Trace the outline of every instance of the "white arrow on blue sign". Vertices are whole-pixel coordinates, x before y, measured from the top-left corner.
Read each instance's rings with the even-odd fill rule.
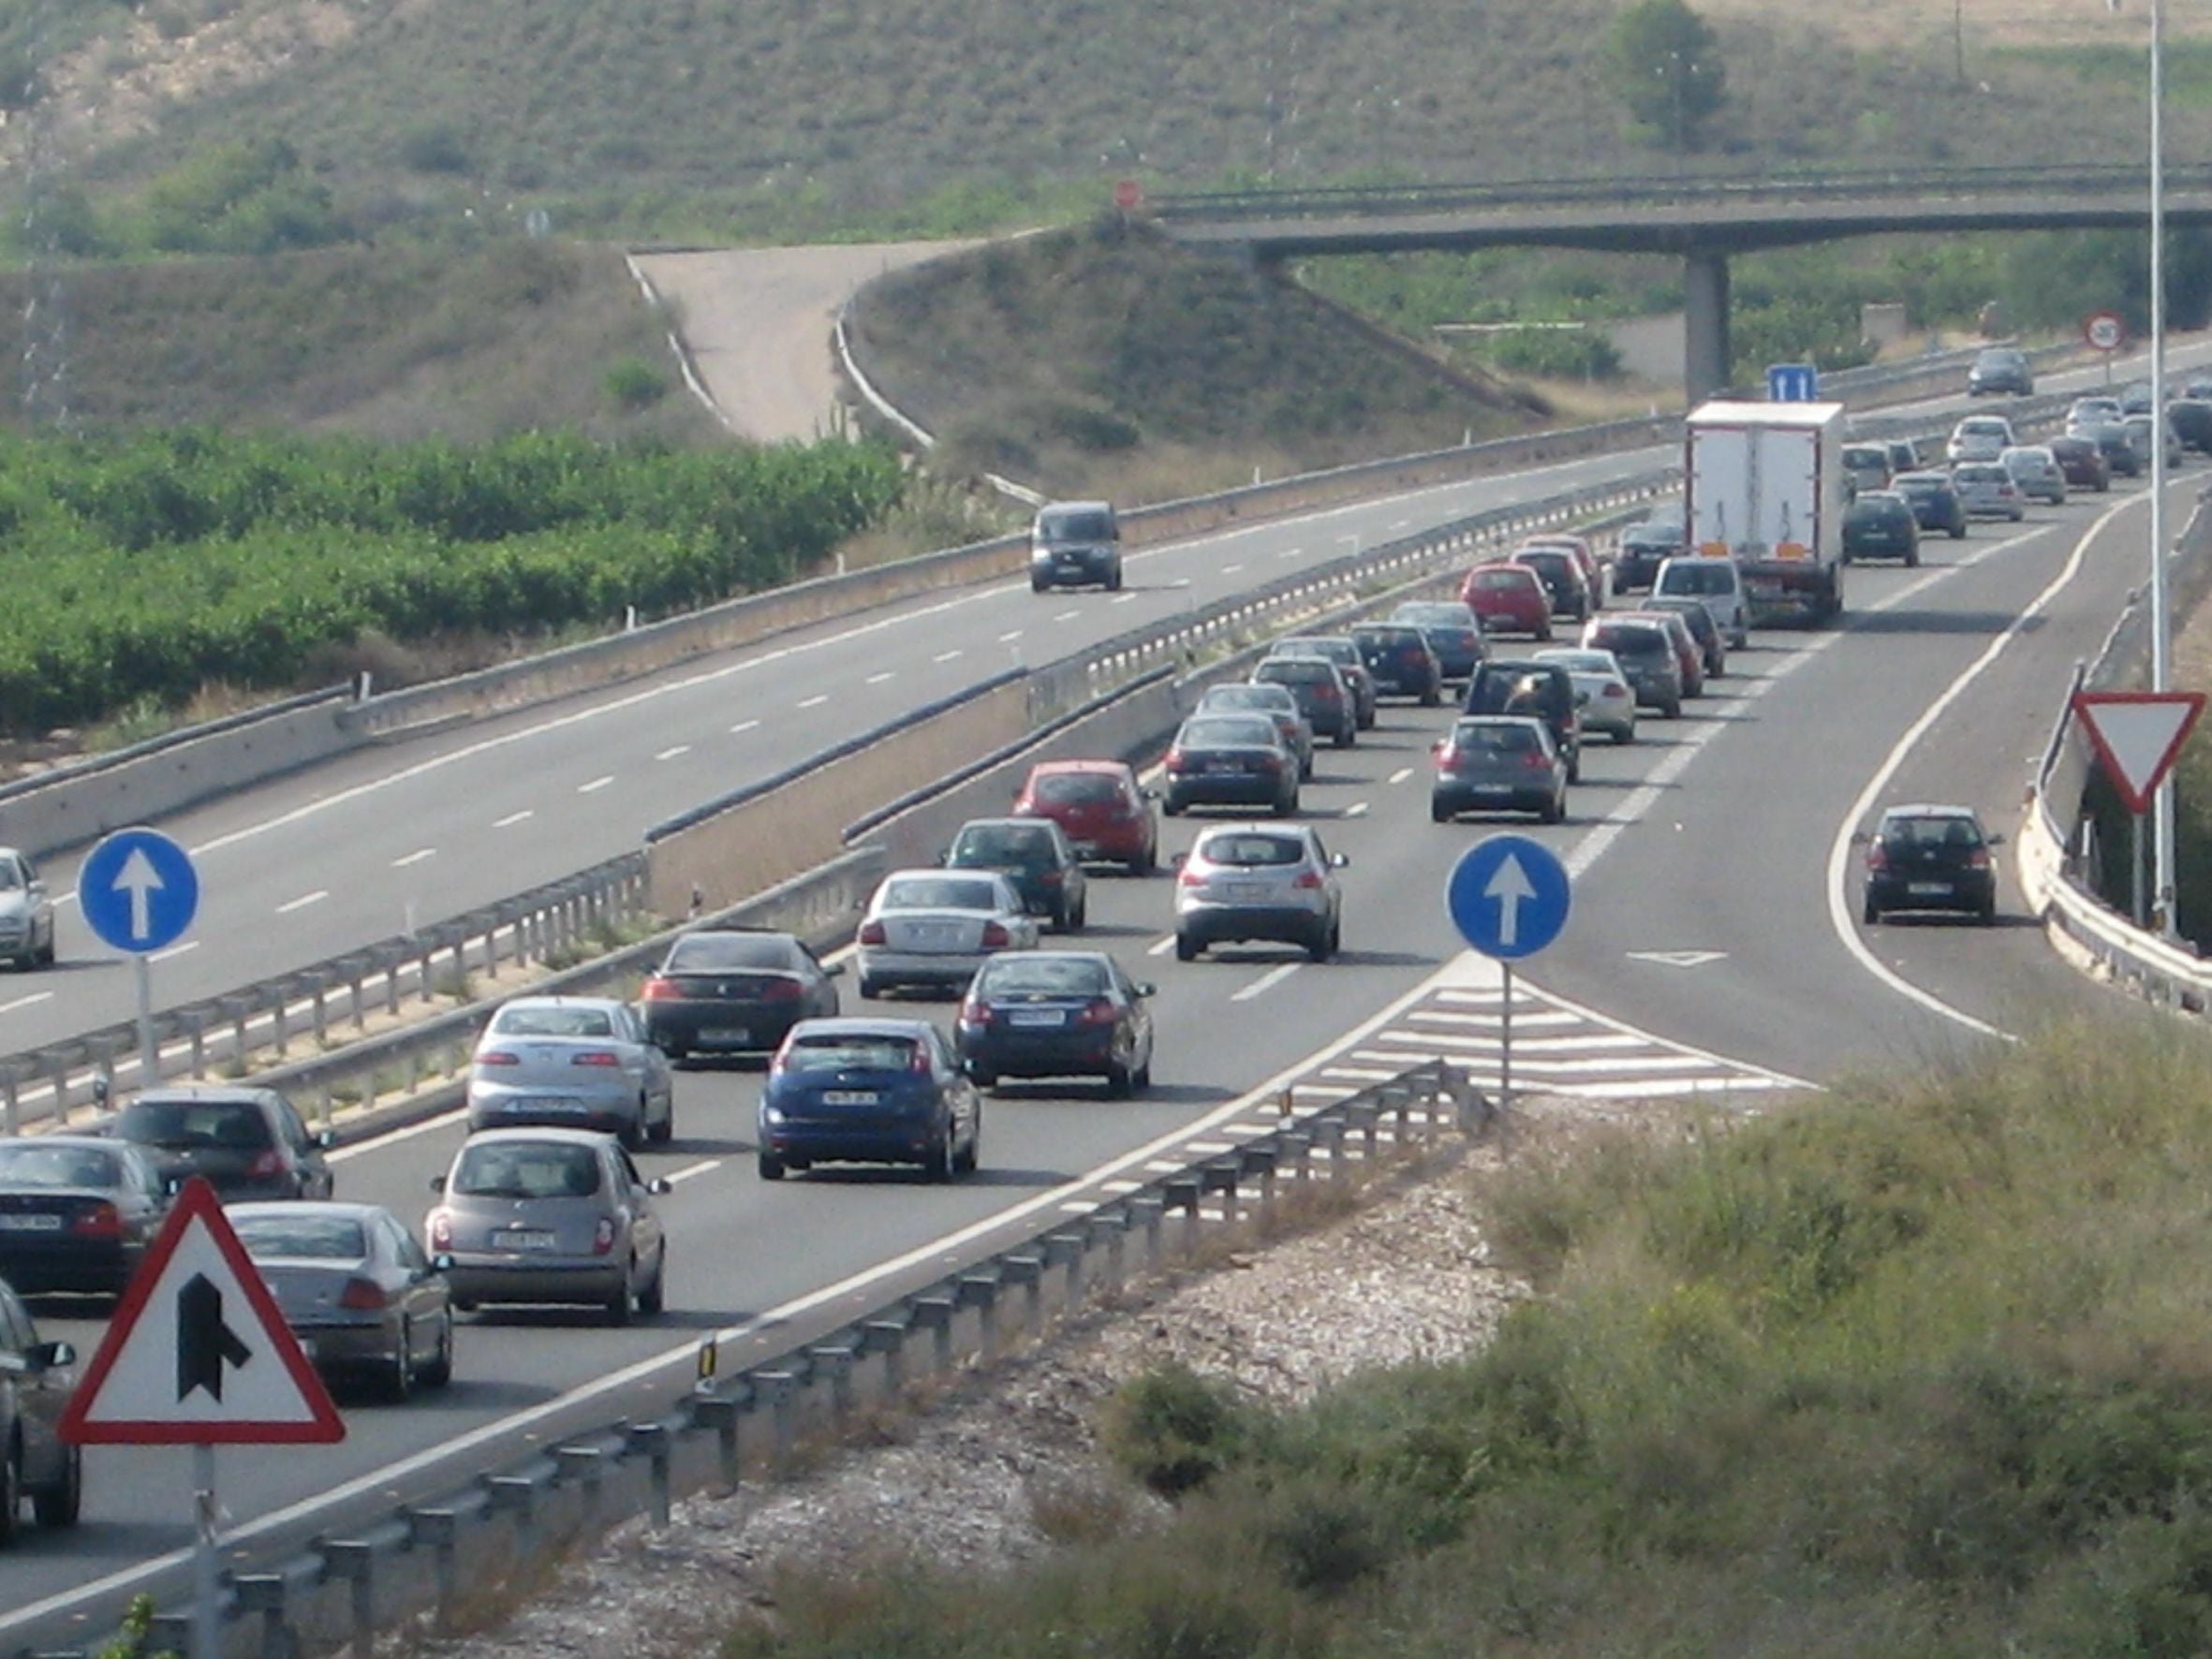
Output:
[[[197,913],[200,886],[189,853],[174,840],[153,830],[135,828],[114,832],[102,840],[86,859],[79,871],[78,894],[81,914],[96,935],[111,947],[141,955],[165,948],[187,932]]]
[[[1565,866],[1547,845],[1526,836],[1501,832],[1473,844],[1455,863],[1446,885],[1447,908],[1453,922],[1472,948],[1492,958],[1512,961],[1536,954],[1554,941],[1564,928],[1571,905],[1571,881]]]
[[[1766,370],[1767,395],[1770,402],[1818,402],[1819,392],[1817,366],[1809,363],[1770,364]]]

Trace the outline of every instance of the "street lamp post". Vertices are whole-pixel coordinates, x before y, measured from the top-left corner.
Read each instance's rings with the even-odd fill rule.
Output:
[[[2168,588],[2168,546],[2165,517],[2167,470],[2165,360],[2166,357],[2162,124],[2162,0],[2150,0],[2149,164],[2151,382],[2154,417],[2149,533],[2151,545],[2150,598],[2152,646],[2152,691],[2163,694],[2171,689],[2171,622]],[[2170,775],[2160,782],[2153,801],[2154,899],[2160,932],[2169,939],[2176,937],[2175,788]]]

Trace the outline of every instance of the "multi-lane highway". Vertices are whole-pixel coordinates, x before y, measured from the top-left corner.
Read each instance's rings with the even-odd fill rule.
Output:
[[[1853,887],[1831,879],[1838,844],[1879,800],[1963,799],[2008,829],[2072,662],[2092,649],[2143,568],[2142,494],[2127,490],[1925,547],[1923,568],[1854,567],[1846,627],[1830,633],[1765,632],[1680,722],[1647,721],[1635,746],[1592,746],[1565,826],[1543,830],[1578,873],[1574,924],[1529,975],[1544,990],[1744,1065],[1821,1079],[1855,1065],[1925,1057],[2087,991],[2027,927],[1856,926]],[[683,1384],[702,1333],[731,1330],[737,1358],[834,1327],[1188,1139],[1332,1037],[1388,1018],[1458,952],[1438,898],[1445,869],[1480,829],[1428,822],[1426,748],[1448,716],[1394,707],[1354,751],[1325,753],[1306,804],[1349,868],[1343,960],[1323,966],[1261,949],[1183,965],[1166,949],[1171,878],[1098,882],[1089,934],[1159,985],[1158,1090],[1134,1104],[1022,1088],[990,1103],[981,1177],[943,1189],[877,1174],[759,1183],[747,1155],[757,1073],[699,1070],[682,1078],[677,1142],[646,1161],[671,1180],[670,1312],[621,1332],[561,1315],[497,1314],[465,1322],[454,1386],[406,1407],[355,1406],[345,1446],[277,1460],[231,1459],[223,1499],[253,1552],[436,1490],[519,1448],[662,1402]],[[182,824],[218,894],[189,963],[209,989],[269,970],[295,916],[304,959],[385,928],[404,885],[425,914],[457,908],[630,844],[642,821],[982,671],[1020,649],[1038,661],[1175,607],[1474,507],[1652,462],[1646,454],[1320,515],[1143,555],[1126,597],[977,592],[780,642],[772,651],[330,768],[191,815]],[[85,1526],[71,1535],[32,1534],[0,1566],[1,1643],[30,1635],[63,1602],[172,1577],[187,1531],[181,1454],[102,1449],[91,1455]],[[448,1120],[346,1150],[339,1190],[418,1218],[460,1135]],[[90,1343],[97,1323],[69,1318],[49,1331]],[[1171,821],[1165,846],[1187,845],[1189,824]],[[319,884],[331,898],[280,911]]]

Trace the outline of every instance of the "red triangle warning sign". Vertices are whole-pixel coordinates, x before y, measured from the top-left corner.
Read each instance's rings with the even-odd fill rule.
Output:
[[[115,1315],[58,1427],[68,1444],[328,1444],[345,1439],[344,1421],[225,1214],[212,1186],[197,1177],[187,1182],[120,1301]]]
[[[2145,814],[2206,703],[2205,694],[2190,692],[2077,692],[2072,698],[2072,711],[2085,727],[2106,773],[2131,812]]]

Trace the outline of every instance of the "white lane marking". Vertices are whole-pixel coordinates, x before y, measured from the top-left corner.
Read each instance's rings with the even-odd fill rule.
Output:
[[[1074,620],[1080,615],[1080,611],[1076,609],[1070,609],[1054,615],[1052,620],[1056,623],[1063,623]]]
[[[1141,595],[1134,594],[1125,594],[1113,597],[1110,602],[1115,605],[1133,603]]]
[[[51,991],[43,991],[27,994],[0,1005],[0,1014],[8,1013],[52,1000],[55,993]]]
[[[817,694],[800,701],[796,706],[802,710],[806,710],[820,706],[829,700],[828,694]]]
[[[436,856],[436,849],[425,847],[392,860],[392,868],[406,868]]]
[[[932,658],[932,663],[940,665],[955,660],[965,654],[963,648],[955,648],[935,654]]]
[[[1408,527],[1411,521],[1406,518],[1392,521],[1390,528],[1394,530],[1402,530]]]
[[[1352,818],[1364,815],[1369,811],[1369,804],[1364,800],[1350,804],[1344,809],[1343,815],[1347,818]]]
[[[873,685],[881,683],[895,678],[895,670],[885,670],[867,676],[864,681],[864,684]]]
[[[581,794],[590,794],[609,786],[615,780],[610,773],[578,786],[577,792]]]
[[[1023,637],[1025,630],[1017,628],[1002,634],[997,637],[997,643],[1010,643],[1019,639]]]
[[[276,914],[288,914],[313,905],[328,899],[330,895],[328,889],[318,889],[276,906]]]
[[[722,1167],[724,1161],[720,1159],[709,1159],[672,1173],[665,1178],[672,1184],[680,1183],[695,1177],[708,1173]]]
[[[665,761],[678,757],[690,752],[691,744],[686,743],[672,745],[656,754],[655,757],[656,761]]]
[[[760,723],[759,719],[749,719],[737,723],[729,728],[730,735],[740,735],[754,729],[759,727]]]
[[[533,809],[523,809],[508,815],[494,821],[492,827],[495,829],[505,829],[530,819],[535,815]]]
[[[1399,769],[1388,776],[1387,783],[1394,785],[1402,783],[1413,775],[1414,769],[1410,767]]]
[[[1242,571],[1246,566],[1241,563],[1226,565],[1219,566],[1218,573],[1225,576],[1235,574]]]
[[[1276,967],[1249,985],[1232,994],[1231,1001],[1240,1002],[1251,1000],[1264,993],[1282,982],[1304,966],[1304,962],[1292,962]]]
[[[199,948],[201,941],[192,940],[174,946],[164,950],[153,953],[148,958],[149,962],[156,963],[173,960]]]
[[[2091,544],[2120,514],[2147,498],[2135,496],[2106,508],[2077,541],[2072,555],[2055,577],[1902,735],[1847,811],[1830,844],[1827,874],[1829,917],[1835,936],[1869,974],[1905,998],[1980,1034],[2013,1040],[2013,1035],[1976,1017],[1910,982],[1878,958],[1859,932],[1846,898],[1846,879],[1851,853],[1851,835],[1923,737],[2080,573]]]
[[[1176,942],[1175,936],[1172,934],[1162,938],[1147,948],[1146,955],[1155,957],[1163,956],[1174,948]]]
[[[1303,550],[1296,548],[1277,552],[1276,556],[1278,560],[1285,561],[1294,560],[1300,557]]]

